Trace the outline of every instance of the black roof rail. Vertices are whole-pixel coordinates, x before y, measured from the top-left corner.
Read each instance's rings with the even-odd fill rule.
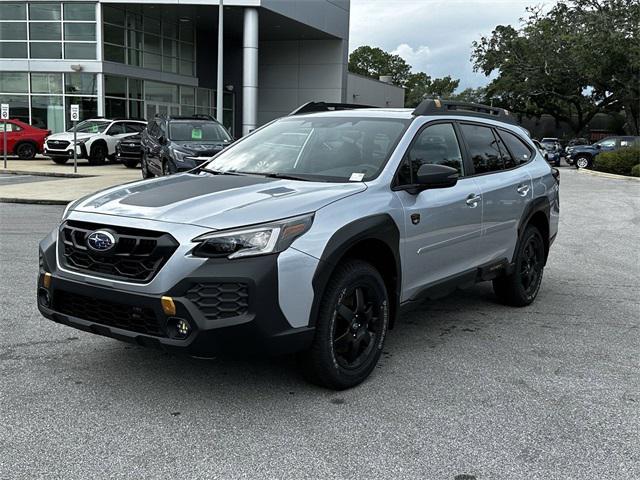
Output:
[[[318,102],[309,102],[302,105],[290,113],[289,116],[318,112],[335,111],[356,109],[363,108],[379,108],[374,106],[359,104],[338,103]]]
[[[413,116],[434,115],[468,115],[486,118],[511,124],[518,125],[517,120],[512,116],[508,110],[501,108],[479,104],[447,100],[433,99],[425,99],[417,106],[413,112]]]

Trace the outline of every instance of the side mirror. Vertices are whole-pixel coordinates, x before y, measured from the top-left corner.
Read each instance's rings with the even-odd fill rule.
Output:
[[[600,144],[596,144],[594,145],[596,149],[600,150],[602,147]]]
[[[435,164],[424,164],[419,167],[417,174],[416,185],[422,189],[448,188],[456,185],[459,177],[458,171],[454,168],[448,166]]]

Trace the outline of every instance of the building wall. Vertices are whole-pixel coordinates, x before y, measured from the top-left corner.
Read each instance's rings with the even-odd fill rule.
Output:
[[[259,48],[259,92],[258,123],[263,124],[273,119],[286,115],[302,104],[312,101],[343,102],[345,98],[347,71],[347,42],[339,39],[329,40],[275,41],[261,42]]]
[[[359,75],[348,73],[347,79],[346,100],[347,103],[353,103],[371,105],[381,107],[404,107],[404,99],[405,93],[403,88],[392,85]]]

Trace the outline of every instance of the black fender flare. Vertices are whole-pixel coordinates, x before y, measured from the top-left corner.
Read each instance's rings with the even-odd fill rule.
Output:
[[[517,232],[518,234],[518,240],[511,261],[513,265],[515,262],[515,257],[520,245],[520,241],[525,229],[535,214],[541,212],[545,215],[548,233],[550,230],[550,212],[551,208],[549,200],[547,196],[542,196],[537,198],[536,198],[526,206],[519,223]],[[545,262],[548,255],[550,244],[550,240],[547,234],[547,238],[543,238],[545,245]]]
[[[393,254],[395,266],[394,279],[385,278],[385,283],[393,281],[395,295],[390,295],[391,311],[390,326],[392,326],[399,309],[402,276],[400,254],[400,234],[397,224],[389,214],[377,214],[361,218],[345,225],[339,229],[331,236],[324,249],[312,281],[314,295],[309,322],[311,326],[315,325],[321,302],[326,286],[332,274],[346,253],[360,242],[368,240],[376,240],[385,244]]]

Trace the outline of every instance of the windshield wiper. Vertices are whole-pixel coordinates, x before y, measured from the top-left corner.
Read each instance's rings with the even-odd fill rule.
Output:
[[[307,181],[311,181],[310,179],[305,177],[287,174],[277,173],[256,173],[254,174],[259,175],[270,178],[285,179],[292,180]]]
[[[225,171],[209,169],[204,167],[200,167],[199,170],[202,171],[216,175],[230,175],[239,176],[243,175],[242,173],[231,170]]]

